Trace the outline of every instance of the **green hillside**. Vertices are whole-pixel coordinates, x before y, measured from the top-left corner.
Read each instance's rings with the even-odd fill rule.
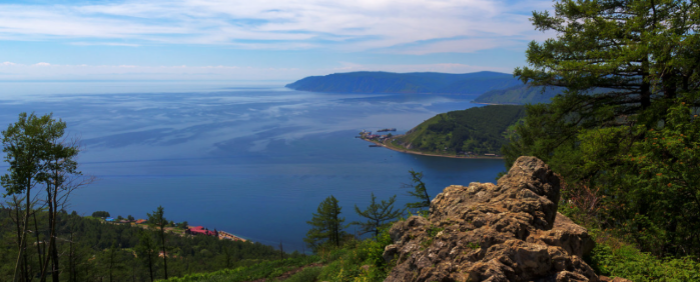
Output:
[[[504,135],[508,128],[514,124],[526,114],[524,106],[504,105],[488,105],[490,106],[472,108],[440,114],[420,124],[405,134],[394,139],[393,145],[402,147],[409,150],[428,153],[449,154],[455,154],[462,155],[471,151],[473,155],[482,155],[486,153],[498,154],[501,148],[506,141]]]
[[[310,76],[285,86],[295,90],[317,92],[340,93],[403,93],[407,94],[416,93],[439,94],[480,94],[491,90],[508,88],[521,83],[510,74],[491,72],[481,72],[462,74],[432,73],[400,73],[378,72],[353,72],[349,73],[340,73],[323,76]]]
[[[551,98],[559,94],[561,94],[564,88],[558,87],[547,87],[543,93],[542,91],[543,87],[532,87],[528,85],[522,84],[510,88],[493,90],[484,93],[475,99],[474,101],[478,103],[501,104],[513,104],[522,105],[526,104],[549,103]]]

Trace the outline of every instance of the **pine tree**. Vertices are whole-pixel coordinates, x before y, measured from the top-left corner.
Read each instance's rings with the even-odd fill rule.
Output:
[[[157,247],[150,234],[146,231],[140,231],[139,236],[139,242],[135,249],[138,256],[144,263],[148,268],[150,277],[150,281],[154,281],[154,273],[153,269],[154,261],[156,257],[155,251]]]
[[[168,280],[167,256],[168,258],[165,242],[166,235],[165,231],[165,227],[169,224],[168,220],[164,216],[164,208],[160,205],[155,212],[151,213],[147,213],[149,225],[155,230],[160,240],[161,250],[163,254],[164,272],[164,278]]]
[[[552,104],[527,105],[527,116],[503,150],[508,167],[521,155],[531,155],[543,159],[566,180],[568,189],[563,195],[567,201],[576,197],[579,187],[586,187],[599,192],[589,195],[606,208],[594,215],[601,227],[622,230],[644,250],[659,254],[700,254],[700,226],[694,223],[700,219],[700,193],[696,189],[680,189],[692,181],[668,181],[663,188],[653,175],[687,175],[689,167],[673,172],[663,172],[682,160],[694,160],[693,156],[676,156],[671,145],[658,150],[650,150],[671,135],[677,143],[694,134],[691,109],[699,107],[698,90],[700,86],[700,2],[679,0],[629,1],[607,0],[559,0],[554,3],[554,14],[534,11],[532,21],[536,29],[556,33],[556,37],[540,43],[531,42],[527,51],[528,66],[516,69],[514,74],[522,80],[536,86],[560,86],[568,88],[562,95],[552,99]],[[688,109],[682,119],[672,115],[683,102]],[[668,167],[661,166],[659,162],[646,166],[642,165],[653,160],[665,160]],[[689,125],[671,133],[666,126]],[[657,137],[654,132],[665,132],[665,136]],[[690,142],[683,148],[691,148],[695,145]],[[650,174],[649,167],[659,171]]]
[[[404,184],[404,187],[413,188],[413,191],[409,191],[408,194],[411,196],[418,198],[419,201],[411,203],[407,203],[406,206],[408,209],[420,211],[426,209],[430,207],[430,198],[427,192],[425,184],[422,180],[423,176],[423,172],[417,172],[413,170],[408,170],[411,175],[411,184]]]
[[[342,239],[345,234],[342,224],[346,219],[339,217],[342,208],[338,205],[338,201],[334,196],[330,196],[320,203],[317,209],[317,213],[314,213],[311,221],[306,222],[312,226],[313,226],[307,233],[306,238],[303,239],[312,249],[317,250],[321,245],[326,244],[332,246],[339,247]]]
[[[403,214],[403,210],[395,210],[393,206],[397,195],[390,197],[388,201],[382,200],[381,203],[376,203],[376,197],[372,192],[371,197],[371,203],[364,211],[359,209],[355,204],[355,209],[356,213],[365,218],[368,218],[366,222],[355,221],[350,224],[361,226],[361,234],[370,233],[374,233],[375,237],[379,236],[380,229],[387,226],[392,221],[397,219]]]

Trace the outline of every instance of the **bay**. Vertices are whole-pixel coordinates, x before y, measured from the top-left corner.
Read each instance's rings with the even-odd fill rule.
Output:
[[[399,207],[411,200],[402,184],[410,182],[408,170],[422,171],[431,198],[451,184],[467,185],[471,182],[493,182],[497,174],[505,169],[503,160],[481,159],[456,159],[411,155],[380,148],[370,148],[368,143],[354,137],[362,130],[376,131],[381,128],[397,128],[400,134],[439,113],[479,106],[471,103],[472,96],[388,94],[384,95],[326,94],[285,90],[278,84],[227,82],[109,82],[0,82],[0,123],[2,127],[16,121],[20,112],[50,113],[67,122],[70,136],[80,138],[82,146],[79,162],[83,173],[96,176],[98,181],[74,193],[68,210],[88,215],[97,210],[105,210],[114,215],[144,217],[162,204],[167,219],[229,232],[254,241],[277,246],[281,240],[287,250],[303,250],[303,236],[309,228],[306,223],[322,200],[331,195],[339,200],[347,223],[360,219],[354,212],[354,206],[365,208],[372,192],[381,200],[396,194]],[[347,231],[354,234],[357,230],[351,226]],[[2,162],[0,169],[5,170],[8,166]]]

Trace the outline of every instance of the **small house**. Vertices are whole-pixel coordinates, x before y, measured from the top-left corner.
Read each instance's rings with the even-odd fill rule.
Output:
[[[194,235],[202,235],[215,236],[217,235],[216,232],[208,230],[201,226],[194,226],[196,227],[191,227],[185,230],[186,235],[187,234]]]

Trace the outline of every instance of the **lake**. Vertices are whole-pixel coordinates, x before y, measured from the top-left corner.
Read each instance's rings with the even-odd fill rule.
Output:
[[[364,208],[373,193],[381,200],[397,194],[397,206],[412,201],[401,184],[410,182],[408,170],[422,171],[431,198],[450,184],[467,185],[471,182],[493,182],[498,172],[505,170],[503,161],[490,159],[457,159],[409,155],[382,148],[370,148],[368,142],[355,138],[358,131],[397,128],[400,134],[439,113],[479,106],[470,102],[475,96],[373,94],[328,94],[293,91],[282,88],[281,83],[201,82],[139,82],[121,81],[91,82],[40,82],[0,82],[0,124],[3,128],[16,121],[20,112],[51,113],[67,122],[69,135],[80,138],[83,148],[78,160],[83,173],[96,176],[98,181],[74,193],[67,209],[88,216],[94,211],[106,209],[110,214],[143,218],[161,204],[169,220],[226,231],[254,241],[277,246],[281,240],[287,250],[301,250],[310,219],[321,201],[332,194],[339,200],[346,223],[360,219],[354,212],[354,205]],[[3,172],[8,166],[2,162],[0,168]],[[349,227],[348,232],[355,233],[357,228]]]

